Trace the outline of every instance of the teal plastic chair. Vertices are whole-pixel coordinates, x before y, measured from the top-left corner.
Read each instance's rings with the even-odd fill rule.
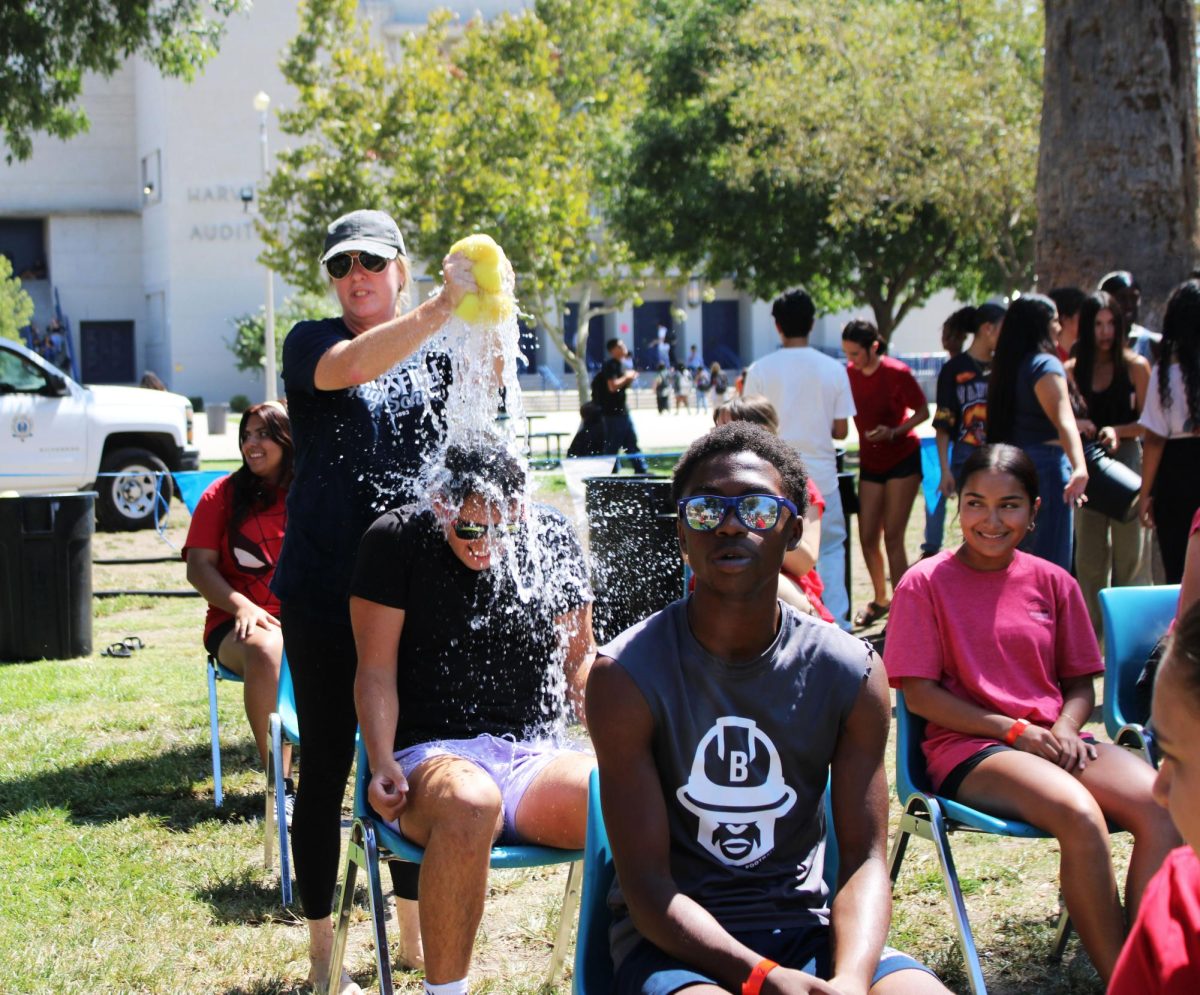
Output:
[[[217,480],[228,475],[228,471],[204,470],[200,471],[179,471],[172,475],[179,495],[187,507],[189,514],[193,513],[198,502],[203,493]]]
[[[331,960],[330,995],[336,995],[343,964],[356,880],[360,867],[366,873],[377,970],[381,995],[394,995],[385,924],[386,913],[380,870],[382,862],[397,860],[420,864],[425,850],[405,839],[378,816],[367,803],[367,790],[370,779],[369,763],[365,747],[359,736],[354,791],[354,820],[348,845],[345,874],[336,904],[336,926]],[[528,845],[498,846],[491,850],[490,866],[494,869],[514,869],[570,863],[557,934],[546,979],[546,985],[555,985],[561,972],[579,898],[583,851]]]
[[[910,837],[915,836],[932,842],[936,850],[958,935],[971,990],[976,995],[986,995],[986,987],[950,845],[950,834],[959,830],[1018,838],[1037,839],[1049,838],[1049,834],[1025,822],[994,816],[933,793],[927,776],[925,759],[921,747],[924,736],[925,721],[907,710],[903,692],[896,691],[897,754],[896,761],[896,791],[903,810],[889,860],[889,874],[894,887]],[[1070,920],[1064,908],[1061,913],[1051,960],[1060,960],[1070,935]]]
[[[612,915],[607,899],[615,876],[615,868],[601,808],[598,770],[592,772],[589,787],[588,825],[584,854],[579,928],[577,937],[572,988],[574,995],[606,995],[611,991],[614,973],[609,942],[609,930],[612,923]],[[839,853],[832,815],[830,791],[828,785],[824,797],[827,833],[824,870],[824,880],[832,895],[837,891]]]
[[[1147,707],[1136,702],[1136,682],[1152,649],[1167,629],[1176,612],[1180,589],[1178,585],[1105,588],[1099,592],[1104,639],[1104,678],[1103,715],[1106,731],[1113,742],[1139,753],[1149,762],[1154,763],[1150,732],[1145,727],[1150,718]]]
[[[278,841],[280,868],[281,899],[284,909],[291,905],[293,889],[290,865],[289,834],[286,818],[283,764],[283,749],[285,741],[296,748],[300,742],[293,683],[285,651],[281,661],[276,710],[269,717],[270,748],[266,786],[264,849],[264,863],[268,870],[273,866],[272,848],[274,840]]]

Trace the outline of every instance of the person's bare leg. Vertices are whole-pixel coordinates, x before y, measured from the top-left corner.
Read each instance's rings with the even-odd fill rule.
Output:
[[[310,972],[306,983],[315,995],[325,995],[328,989],[334,932],[331,915],[317,920],[307,920],[309,931]],[[340,995],[362,995],[361,988],[352,980],[347,972],[342,971]]]
[[[409,970],[420,970],[424,968],[425,960],[419,914],[419,901],[411,899],[405,899],[397,897],[395,901],[396,917],[399,935],[398,952],[397,958],[400,965]]]
[[[1127,921],[1131,923],[1136,916],[1143,891],[1170,851],[1181,844],[1181,840],[1166,810],[1153,802],[1150,792],[1156,771],[1141,758],[1122,748],[1108,744],[1096,743],[1099,758],[1087,767],[1080,779],[1096,799],[1105,816],[1135,837],[1126,879],[1125,901]]]
[[[1104,814],[1090,791],[1078,779],[1047,760],[1019,751],[1007,751],[985,758],[964,780],[958,794],[959,800],[987,812],[1018,818],[1046,831],[1058,840],[1060,851],[1060,888],[1074,927],[1099,976],[1107,983],[1124,941],[1125,926],[1110,854],[1109,835]]]
[[[907,477],[891,479],[885,484],[885,492],[883,522],[884,542],[887,555],[889,576],[893,590],[909,567],[905,543],[905,534],[913,506],[921,481],[921,476],[915,474]]]
[[[521,800],[514,818],[515,827],[522,840],[533,844],[570,849],[582,849],[586,839],[589,779],[596,760],[591,755],[582,753],[565,753],[548,763],[531,782]]]
[[[482,916],[491,848],[502,828],[502,800],[498,787],[480,767],[459,757],[437,756],[421,764],[409,777],[409,802],[399,821],[405,836],[426,849],[421,871],[419,910],[424,944],[426,979],[431,984],[442,984],[467,978],[475,936]]]
[[[914,969],[907,969],[895,971],[881,979],[869,989],[871,995],[949,995],[949,991],[936,977]]]
[[[869,481],[862,481],[860,487],[859,535],[862,554],[873,587],[873,601],[882,606],[889,604],[884,567],[882,544],[885,491],[884,485]]]
[[[224,666],[243,677],[243,692],[245,710],[265,771],[270,750],[269,737],[269,716],[276,709],[280,668],[283,650],[282,634],[279,629],[265,629],[256,627],[245,640],[238,640],[232,630],[224,639],[219,647],[218,658]],[[285,777],[290,771],[290,754],[285,769]]]

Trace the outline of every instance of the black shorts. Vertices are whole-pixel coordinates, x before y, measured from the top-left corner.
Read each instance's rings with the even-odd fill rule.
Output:
[[[217,660],[219,648],[227,635],[234,629],[235,619],[231,618],[218,624],[204,641],[204,647],[210,656]]]
[[[918,449],[887,470],[879,472],[872,472],[860,467],[860,481],[884,484],[891,479],[899,479],[915,475],[922,476],[920,448]]]
[[[982,749],[953,768],[944,780],[937,792],[940,796],[957,801],[957,794],[965,778],[986,758],[1002,752],[1015,750],[1017,748],[1003,744],[997,743]],[[1089,743],[1095,743],[1095,738],[1091,733],[1082,732],[1079,737]]]

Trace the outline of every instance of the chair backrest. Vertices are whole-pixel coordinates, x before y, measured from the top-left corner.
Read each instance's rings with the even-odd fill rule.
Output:
[[[1131,723],[1145,724],[1149,720],[1148,708],[1136,703],[1135,685],[1149,654],[1174,617],[1179,597],[1179,585],[1105,588],[1099,592],[1105,647],[1104,657],[1105,665],[1103,711],[1106,732],[1114,738],[1122,726]]]
[[[897,691],[895,708],[897,745],[896,750],[896,793],[901,806],[905,806],[912,795],[918,793],[931,794],[932,790],[926,770],[926,761],[922,748],[925,726],[925,720],[909,711],[902,691]]]
[[[612,914],[608,904],[608,896],[615,874],[613,859],[601,809],[598,770],[593,770],[590,778],[588,817],[579,921],[574,968],[573,991],[577,995],[594,995],[608,992],[612,989],[613,969],[609,941]],[[827,832],[826,839],[824,878],[831,895],[836,891],[839,860],[839,851],[833,823],[830,791],[827,783],[824,799]]]
[[[190,514],[194,512],[200,498],[203,494],[216,480],[228,475],[228,471],[204,470],[200,471],[181,471],[172,475],[181,497]]]

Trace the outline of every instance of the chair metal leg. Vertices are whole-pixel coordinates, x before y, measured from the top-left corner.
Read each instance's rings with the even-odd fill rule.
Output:
[[[288,828],[286,818],[286,795],[283,771],[283,739],[281,719],[277,713],[272,713],[269,722],[271,750],[268,760],[267,811],[264,849],[270,869],[270,852],[273,840],[277,839],[279,848],[281,897],[283,907],[287,908],[292,903],[292,888]]]
[[[573,861],[570,866],[564,893],[558,928],[546,980],[547,986],[554,986],[560,978],[567,949],[580,899],[583,869],[583,861]]]
[[[382,887],[379,855],[374,826],[368,822],[363,824],[363,848],[365,852],[364,862],[367,874],[369,902],[374,937],[376,961],[381,995],[395,995],[391,971],[389,950],[386,932],[386,907]]]
[[[328,995],[340,995],[340,981],[343,968],[351,912],[358,869],[364,862],[364,853],[362,845],[363,831],[361,823],[357,819],[352,827],[347,852],[345,872],[340,895],[337,899],[334,937],[332,946]]]
[[[223,803],[223,795],[217,705],[216,674],[216,664],[210,659],[207,666],[211,747],[214,784],[214,797],[215,807],[220,808]]]
[[[1072,926],[1070,916],[1064,904],[1060,914],[1058,925],[1050,959],[1054,963],[1061,962],[1072,933]]]

